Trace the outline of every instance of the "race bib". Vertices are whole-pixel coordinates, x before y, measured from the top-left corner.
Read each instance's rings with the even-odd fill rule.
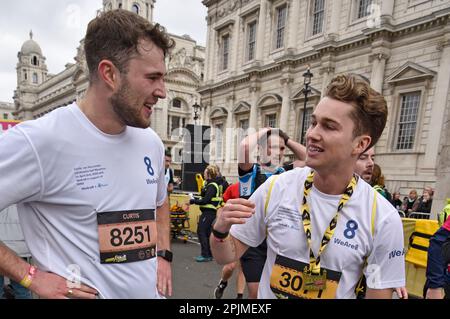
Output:
[[[326,269],[322,269],[327,281],[323,285],[326,289],[313,291],[305,289],[307,287],[308,275],[303,272],[309,267],[309,265],[283,256],[278,255],[272,270],[270,282],[271,289],[277,298],[282,299],[334,299],[335,297],[341,275],[341,273],[339,272]]]
[[[155,213],[154,209],[146,210],[121,211],[113,212],[101,212],[97,214],[100,255],[100,260],[102,264],[117,264],[134,262],[146,260],[155,257],[156,244],[157,236],[156,232]]]

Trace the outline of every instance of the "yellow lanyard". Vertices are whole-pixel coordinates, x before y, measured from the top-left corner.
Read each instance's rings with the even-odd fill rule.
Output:
[[[307,198],[311,191],[313,185],[314,171],[311,171],[304,183],[304,190],[303,203],[301,208],[303,224],[310,250],[310,265],[309,272],[315,275],[320,275],[320,257],[322,253],[331,239],[334,233],[334,231],[337,225],[337,221],[339,214],[352,195],[356,187],[358,177],[354,175],[351,180],[340,200],[339,203],[336,214],[332,220],[323,237],[317,258],[313,254],[311,242],[311,215],[309,206],[307,200]]]

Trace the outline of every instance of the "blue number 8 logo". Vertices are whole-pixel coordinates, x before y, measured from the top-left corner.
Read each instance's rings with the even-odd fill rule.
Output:
[[[347,227],[344,232],[344,236],[348,239],[353,239],[356,235],[356,230],[358,229],[358,225],[356,221],[352,220],[351,220],[347,222],[346,227]]]
[[[150,158],[145,156],[144,161],[147,167],[147,170],[150,176],[154,176],[154,171],[152,167],[152,163]]]

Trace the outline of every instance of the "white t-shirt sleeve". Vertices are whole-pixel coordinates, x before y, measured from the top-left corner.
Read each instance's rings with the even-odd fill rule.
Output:
[[[263,242],[266,237],[266,218],[264,210],[265,203],[268,190],[270,186],[270,182],[273,178],[273,175],[263,184],[257,189],[249,199],[251,201],[256,205],[255,209],[255,213],[252,217],[247,220],[245,224],[237,224],[232,226],[230,231],[231,235],[239,240],[245,244],[252,247],[257,247]]]
[[[167,187],[165,173],[165,158],[164,147],[165,146],[161,145],[160,167],[159,178],[157,186],[157,207],[161,207],[164,203],[166,199],[167,195]]]
[[[0,188],[1,192],[0,201],[0,211],[13,204],[19,203],[23,203],[37,200],[41,197],[43,188],[43,182],[42,171],[37,154],[30,141],[23,131],[16,126],[0,136]]]
[[[367,286],[372,289],[380,289],[405,287],[405,259],[403,228],[401,220],[396,210],[387,206],[382,205],[381,209],[388,210],[386,218],[376,225],[374,241],[372,252],[368,259],[368,265],[364,272],[367,279]],[[381,212],[378,208],[377,213]]]

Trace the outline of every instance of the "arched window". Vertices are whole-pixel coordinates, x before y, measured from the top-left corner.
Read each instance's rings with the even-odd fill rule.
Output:
[[[133,4],[132,8],[132,12],[133,12],[137,14],[139,14],[140,10],[139,6],[137,4]]]
[[[38,82],[38,77],[37,73],[33,73],[33,77],[32,78],[33,84],[37,84]]]
[[[38,60],[36,56],[35,55],[32,59],[32,65],[37,66],[38,66]]]
[[[172,107],[175,108],[180,108],[182,107],[182,103],[181,100],[177,99],[174,99],[172,102]]]

